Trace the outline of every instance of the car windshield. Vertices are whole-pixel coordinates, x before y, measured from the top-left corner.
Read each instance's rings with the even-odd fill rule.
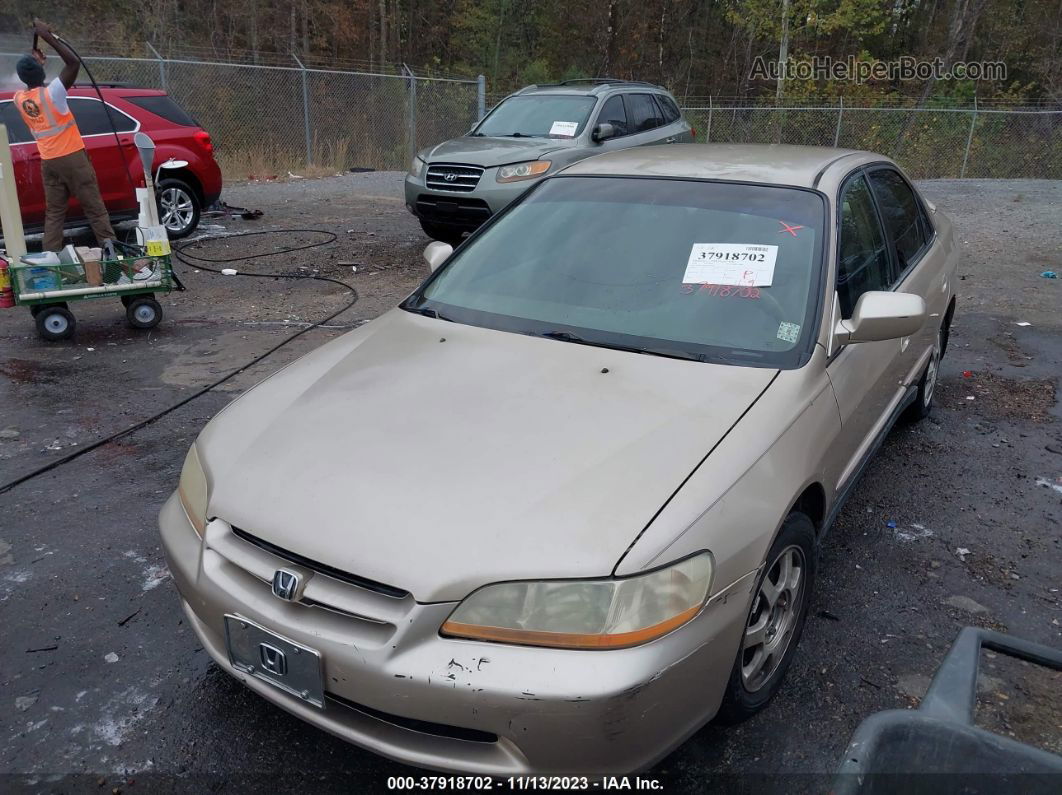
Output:
[[[475,130],[474,135],[492,137],[544,137],[573,138],[581,133],[596,101],[593,97],[556,95],[511,96],[496,107]]]
[[[614,177],[559,177],[546,181],[463,247],[402,305],[405,309],[472,325],[549,337],[558,341],[634,350],[643,353],[745,365],[789,368],[801,366],[811,345],[821,268],[825,204],[820,193],[796,188],[687,180]]]

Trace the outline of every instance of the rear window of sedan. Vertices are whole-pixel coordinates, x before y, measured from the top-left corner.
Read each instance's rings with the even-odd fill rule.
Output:
[[[785,367],[801,366],[812,346],[820,288],[825,210],[821,193],[796,188],[676,179],[563,176],[544,181],[521,202],[461,248],[411,300],[455,321],[548,337],[563,331],[585,343],[636,348],[649,353],[737,364]]]

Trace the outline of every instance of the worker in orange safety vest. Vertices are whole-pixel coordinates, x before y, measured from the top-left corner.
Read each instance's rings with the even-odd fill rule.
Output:
[[[59,251],[63,245],[63,232],[70,196],[77,198],[100,245],[105,246],[116,237],[77,124],[67,102],[67,90],[73,86],[80,69],[79,59],[40,19],[34,19],[35,33],[56,50],[65,64],[58,78],[45,85],[44,54],[37,49],[19,59],[16,67],[18,76],[26,85],[26,89],[15,92],[14,100],[24,121],[34,138],[41,158],[46,207],[44,234],[42,246],[43,251]]]

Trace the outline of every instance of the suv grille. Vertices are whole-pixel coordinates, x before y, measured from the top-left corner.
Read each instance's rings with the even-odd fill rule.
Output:
[[[426,186],[431,189],[458,192],[470,192],[476,188],[484,169],[476,166],[456,165],[429,165],[426,176]]]

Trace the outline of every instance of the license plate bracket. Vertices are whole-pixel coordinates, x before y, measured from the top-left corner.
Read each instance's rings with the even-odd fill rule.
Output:
[[[324,707],[323,679],[320,652],[272,632],[239,615],[225,614],[226,641],[230,662],[234,668],[270,684],[304,701],[320,708]]]

